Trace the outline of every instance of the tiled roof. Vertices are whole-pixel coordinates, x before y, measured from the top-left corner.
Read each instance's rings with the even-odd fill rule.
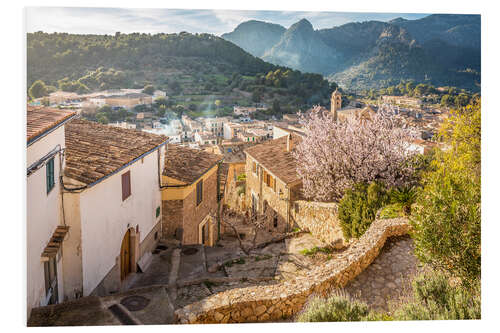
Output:
[[[27,110],[27,142],[28,142],[47,131],[55,127],[61,123],[75,114],[75,112],[73,111],[47,107],[33,106],[28,105]]]
[[[267,169],[278,178],[288,184],[292,183],[300,179],[296,171],[296,162],[291,152],[287,151],[287,136],[284,136],[277,139],[267,141],[267,142],[251,147],[245,150],[245,152],[254,158],[260,164]],[[302,139],[301,136],[292,133],[291,135],[293,142],[292,147],[300,143]]]
[[[139,131],[109,126],[89,121],[78,119],[74,119],[67,123],[65,130],[66,152],[66,166],[64,174],[68,177],[79,181],[88,185],[116,171],[123,166],[165,142],[167,137]]]
[[[172,144],[169,144],[165,158],[165,166],[163,171],[163,175],[179,180],[188,184],[192,183],[218,163],[223,157],[222,155],[214,154],[198,149],[193,149]]]

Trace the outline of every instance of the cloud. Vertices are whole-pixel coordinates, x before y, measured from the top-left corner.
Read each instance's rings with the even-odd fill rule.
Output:
[[[58,7],[27,7],[27,31],[65,32],[83,34],[113,34],[117,31],[124,33],[138,32],[143,33],[171,33],[183,31],[194,33],[200,33],[204,32],[219,35],[223,33],[232,31],[238,24],[251,19],[281,24],[287,28],[294,23],[303,18],[308,19],[316,29],[328,28],[354,21],[379,20],[386,21],[400,16],[411,19],[422,17],[426,14],[371,13],[308,12],[292,11],[262,11],[240,10],[198,10],[164,9],[99,8]]]

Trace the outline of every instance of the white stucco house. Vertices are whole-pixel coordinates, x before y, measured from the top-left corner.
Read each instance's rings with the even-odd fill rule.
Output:
[[[64,186],[62,194],[64,214],[71,231],[63,245],[65,259],[63,263],[64,299],[71,299],[91,295],[104,295],[121,290],[129,277],[137,268],[137,262],[145,255],[154,249],[161,235],[161,211],[160,172],[163,168],[167,137],[144,132],[108,126],[75,118],[66,125],[66,161],[63,180]]]
[[[40,306],[57,303],[63,300],[63,255],[61,251],[61,245],[66,236],[69,229],[61,214],[61,202],[60,185],[61,166],[64,162],[65,136],[65,125],[76,115],[72,111],[43,107],[28,106],[27,111],[27,222],[27,315],[30,316],[31,309]]]

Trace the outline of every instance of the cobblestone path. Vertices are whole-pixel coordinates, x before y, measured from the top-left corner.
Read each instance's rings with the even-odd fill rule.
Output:
[[[411,282],[414,276],[422,270],[417,259],[414,255],[414,247],[413,240],[408,236],[388,238],[380,254],[371,265],[345,287],[345,291],[355,298],[366,303],[374,309],[388,311],[388,301],[397,301],[403,295],[407,295],[411,287]]]

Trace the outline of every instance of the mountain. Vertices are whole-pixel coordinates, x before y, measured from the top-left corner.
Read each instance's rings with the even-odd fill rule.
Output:
[[[162,76],[175,72],[181,72],[195,74],[229,72],[244,75],[254,75],[258,73],[265,73],[278,67],[249,54],[236,45],[221,38],[207,34],[191,34],[183,32],[178,34],[157,34],[153,35],[135,33],[131,34],[101,35],[78,35],[63,33],[49,33],[37,32],[27,34],[27,61],[28,85],[39,79],[50,84],[55,84],[58,80],[68,77],[73,80],[101,67],[108,68],[113,68],[127,74],[131,79],[151,81],[161,80]]]
[[[273,45],[277,44],[286,30],[283,26],[276,24],[252,20],[250,20],[237,26],[233,32],[224,34],[221,37],[239,46],[251,54],[261,58],[267,50]]]
[[[282,34],[278,43],[266,46],[260,44],[260,49],[267,49],[263,55],[253,53],[251,45],[235,43],[250,53],[274,64],[283,65],[303,71],[319,73],[347,88],[360,89],[377,88],[397,83],[401,80],[412,80],[440,85],[452,85],[477,91],[480,80],[480,15],[460,15],[438,14],[429,16],[416,20],[409,20],[398,18],[388,22],[373,21],[349,23],[328,29],[315,30],[307,20],[303,19],[293,25]]]
[[[166,91],[172,102],[178,103],[179,108],[188,108],[192,111],[203,111],[203,107],[211,100],[220,99],[221,107],[219,111],[231,114],[234,104],[247,105],[254,103],[264,103],[275,106],[272,112],[276,113],[307,108],[314,104],[327,103],[332,90],[336,87],[319,74],[305,73],[269,63],[246,52],[235,44],[214,35],[182,33],[170,34],[143,34],[139,33],[107,35],[80,35],[64,33],[51,33],[38,32],[27,34],[27,86],[30,87],[34,81],[41,80],[48,86],[48,90],[52,91],[58,88],[65,91],[75,91],[79,93],[118,88],[141,88],[150,83],[158,89]]]
[[[338,53],[335,48],[326,45],[318,34],[316,34],[311,23],[305,19],[303,19],[292,25],[281,37],[280,41],[264,54],[262,57],[265,60],[275,64],[279,64],[293,68],[301,68],[302,71],[319,73],[324,74],[333,69],[338,61]]]
[[[480,48],[481,38],[481,19],[480,15],[446,14],[433,14],[417,20],[405,20],[400,18],[392,20],[389,23],[402,27],[421,44],[434,39],[442,40],[448,44],[461,47]]]

